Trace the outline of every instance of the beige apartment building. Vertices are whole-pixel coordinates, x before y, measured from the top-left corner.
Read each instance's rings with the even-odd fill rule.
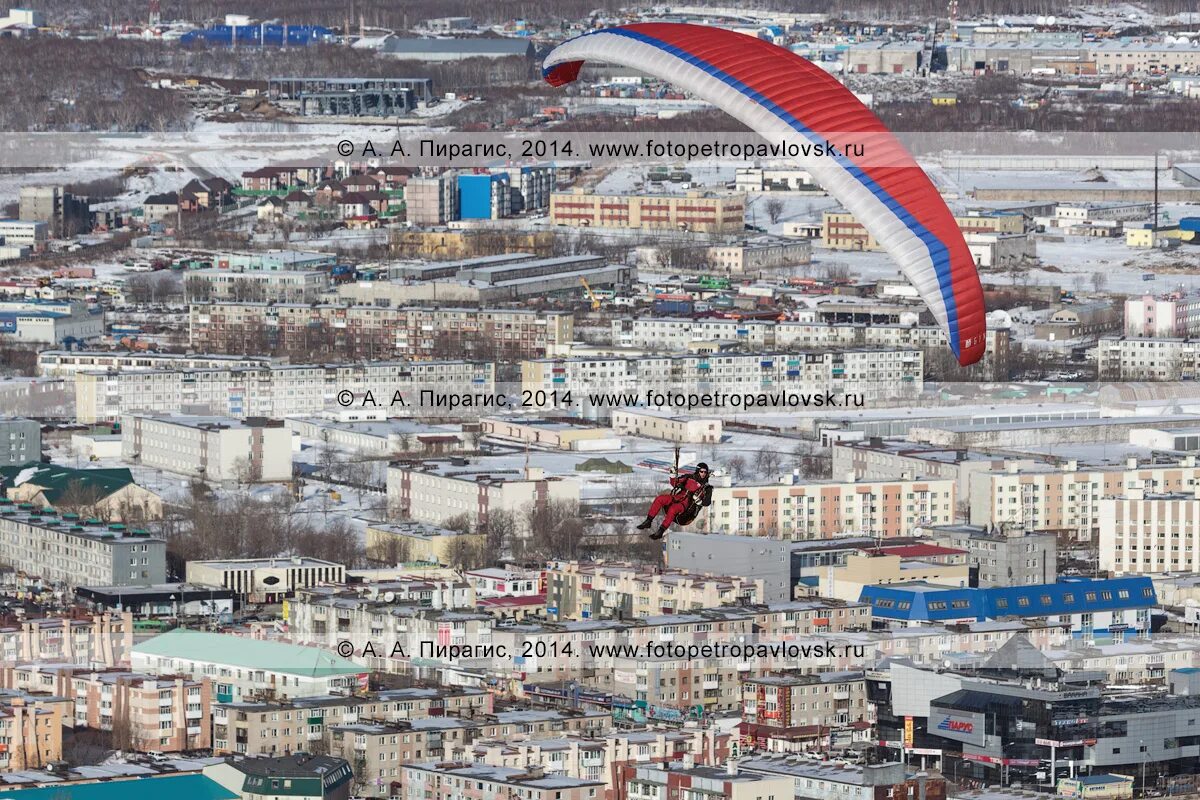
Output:
[[[60,761],[63,757],[63,726],[70,726],[71,714],[70,700],[62,697],[41,697],[19,692],[0,697],[0,762],[0,772],[13,772],[44,769],[52,762]]]
[[[635,763],[658,763],[676,759],[679,755],[690,756],[697,764],[723,764],[728,756],[730,735],[708,729],[631,731],[612,732],[602,737],[569,737],[511,742],[503,740],[480,740],[447,758],[512,768],[540,767],[548,773],[561,774],[571,778],[605,781],[605,799],[615,800],[621,790],[620,775],[623,766]]]
[[[599,800],[604,796],[605,786],[603,782],[556,776],[549,778],[543,769],[535,768],[511,768],[461,762],[428,763],[412,764],[403,766],[401,782],[403,789],[399,796],[407,800],[460,800],[468,796],[473,800]]]
[[[1045,530],[1066,531],[1081,542],[1093,541],[1100,531],[1102,502],[1105,497],[1126,495],[1130,489],[1141,489],[1150,494],[1192,493],[1200,473],[1193,457],[1188,457],[1173,465],[1139,465],[1136,459],[1130,459],[1122,466],[1081,466],[1075,461],[1068,461],[1059,469],[1022,470],[1011,463],[1006,470],[975,473],[971,478],[970,523],[975,525],[1011,523],[1029,531]]]
[[[412,177],[406,182],[404,194],[407,221],[415,226],[431,226],[442,225],[456,218],[457,214],[457,178],[451,174],[435,177]]]
[[[361,796],[391,797],[390,784],[399,780],[403,765],[431,760],[443,761],[448,749],[463,749],[476,735],[478,726],[469,721],[456,718],[429,718],[391,723],[363,721],[326,727],[324,742],[329,754],[347,759],[353,771]]]
[[[277,755],[311,751],[314,741],[326,741],[328,730],[365,721],[384,724],[428,720],[455,720],[482,717],[492,712],[492,695],[485,691],[463,687],[414,687],[385,690],[362,696],[298,698],[286,701],[247,703],[217,703],[213,708],[213,754]]]
[[[786,737],[798,728],[844,728],[857,723],[874,722],[872,706],[868,701],[865,678],[862,672],[827,672],[819,674],[773,674],[747,678],[742,681],[743,736],[752,739]]]
[[[545,573],[547,593],[547,613],[550,618],[559,620],[615,618],[635,619],[702,609],[712,609],[741,602],[760,602],[764,592],[763,581],[690,573],[679,570],[653,569],[637,564],[569,561],[549,563]]]
[[[745,229],[745,195],[716,195],[693,191],[684,195],[596,194],[583,189],[550,193],[550,219],[553,224],[563,226],[688,231],[698,233],[743,233]]]
[[[1119,575],[1146,573],[1200,573],[1200,486],[1185,491],[1170,493],[1151,493],[1140,487],[1127,488],[1120,496],[1103,498],[1099,502],[1099,568]]]
[[[426,360],[451,357],[472,357],[476,349],[481,358],[497,352],[513,358],[543,357],[573,340],[573,317],[569,313],[528,309],[433,307],[382,308],[373,305],[305,304],[238,302],[192,303],[189,316],[190,346],[199,351],[213,353],[261,352],[266,349],[318,350],[334,357]]]
[[[840,481],[806,481],[794,474],[777,483],[733,485],[727,477],[714,487],[712,503],[696,522],[702,522],[706,530],[723,533],[745,533],[790,539],[818,539],[847,534],[867,534],[888,538],[914,535],[920,527],[951,524],[955,518],[955,484],[953,480],[932,478],[903,478],[892,480],[857,480],[851,475]]]
[[[454,565],[459,559],[458,553],[475,552],[485,546],[486,536],[482,533],[469,533],[418,522],[399,522],[395,523],[371,522],[366,526],[366,550],[369,557],[380,563],[393,564],[418,561],[439,564]]]
[[[830,597],[852,602],[858,601],[864,586],[912,582],[918,581],[941,586],[956,587],[969,587],[970,567],[964,559],[953,564],[907,559],[894,555],[861,553],[848,555],[845,565],[830,568],[825,575],[819,575],[819,594],[823,597]]]
[[[448,462],[426,462],[418,466],[392,465],[387,470],[387,493],[389,513],[399,518],[440,525],[450,518],[465,514],[473,531],[486,527],[490,514],[502,511],[514,514],[520,536],[529,533],[529,511],[553,503],[579,503],[581,487],[577,481],[559,477],[547,477],[541,468],[528,467],[520,471],[502,471],[456,466]]]
[[[240,420],[230,418],[186,415],[126,415],[121,416],[122,440],[122,456],[125,460],[145,466],[214,481],[242,483],[291,481],[292,477],[292,434],[281,421],[252,417]]]
[[[879,243],[856,218],[851,212],[841,209],[823,212],[821,240],[824,247],[837,250],[874,251],[883,249]],[[964,233],[1024,234],[1024,217],[1019,214],[971,214],[954,217],[959,229]]]
[[[133,617],[130,612],[96,614],[90,619],[74,619],[59,617],[26,619],[18,625],[0,631],[0,656],[5,663],[38,662],[111,667],[127,660],[133,646]]]

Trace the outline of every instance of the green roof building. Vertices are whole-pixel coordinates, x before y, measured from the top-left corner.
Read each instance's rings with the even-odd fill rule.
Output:
[[[135,645],[131,653],[131,665],[135,671],[182,674],[198,678],[207,676],[214,682],[216,702],[236,702],[253,699],[290,698],[345,694],[367,688],[367,669],[321,648],[178,628]]]

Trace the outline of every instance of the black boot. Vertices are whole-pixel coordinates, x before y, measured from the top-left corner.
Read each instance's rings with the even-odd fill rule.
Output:
[[[665,535],[667,531],[667,526],[663,525],[665,526],[660,526],[658,530],[650,535],[651,540],[661,540]]]
[[[652,527],[654,521],[653,517],[647,516],[644,522],[638,525],[636,529],[646,530]]]

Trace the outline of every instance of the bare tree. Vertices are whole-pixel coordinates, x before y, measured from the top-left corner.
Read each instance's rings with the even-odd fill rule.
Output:
[[[771,197],[765,202],[764,207],[771,224],[777,224],[781,219],[785,206],[781,198],[775,197]]]

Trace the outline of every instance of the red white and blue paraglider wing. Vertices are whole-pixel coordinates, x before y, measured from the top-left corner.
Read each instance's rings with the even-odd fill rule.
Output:
[[[646,23],[594,31],[564,42],[547,56],[543,70],[546,81],[557,87],[576,80],[584,61],[599,61],[630,67],[667,81],[715,105],[769,139],[809,145],[811,153],[796,160],[867,229],[901,267],[946,332],[951,349],[963,367],[979,361],[985,352],[985,308],[977,268],[951,212],[926,174],[877,117],[842,84],[811,62],[769,42],[723,29],[675,23]],[[818,155],[811,145],[831,142],[837,149],[836,155]],[[838,144],[849,137],[862,141],[862,152]]]

